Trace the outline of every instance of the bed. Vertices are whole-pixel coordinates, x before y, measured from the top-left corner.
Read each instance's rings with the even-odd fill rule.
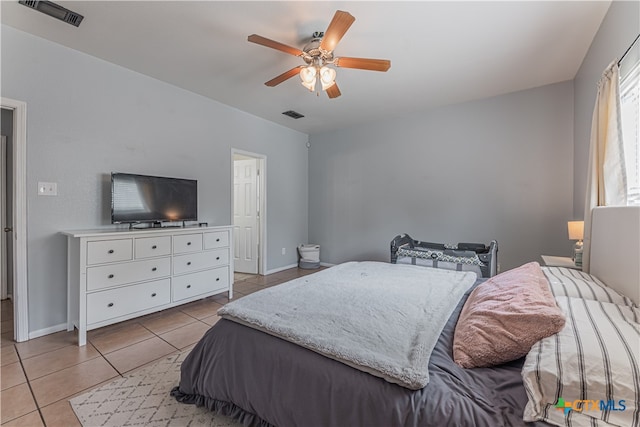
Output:
[[[452,357],[460,345],[458,328],[461,318],[469,315],[467,299],[476,297],[486,279],[480,278],[455,290],[461,294],[451,310],[440,313],[442,327],[428,355],[428,381],[422,388],[412,383],[385,378],[389,370],[355,367],[335,356],[323,354],[322,349],[307,344],[304,337],[295,339],[283,338],[268,328],[272,319],[262,320],[259,328],[243,321],[243,317],[225,316],[209,330],[183,363],[180,384],[171,392],[176,399],[234,417],[247,426],[513,426],[522,425],[533,426],[562,425],[569,418],[573,425],[638,425],[638,405],[640,381],[632,376],[637,374],[637,356],[626,354],[624,376],[629,385],[618,390],[619,374],[601,389],[598,380],[590,392],[584,383],[584,375],[578,379],[578,395],[574,397],[571,391],[544,377],[560,375],[551,368],[545,371],[544,363],[560,366],[567,360],[545,359],[549,352],[557,349],[557,335],[574,333],[575,323],[571,312],[562,323],[562,331],[532,342],[528,353],[509,361],[486,367],[464,368]],[[583,307],[589,304],[611,304],[617,311],[615,322],[623,323],[631,335],[627,346],[639,348],[638,333],[638,295],[634,291],[640,287],[640,271],[637,266],[640,255],[640,234],[623,233],[612,241],[611,228],[627,230],[640,225],[640,208],[621,209],[597,208],[593,218],[593,254],[603,258],[593,264],[592,276],[582,273],[593,300],[587,304],[585,288],[575,275],[580,272],[537,267],[545,274],[544,287],[553,292],[554,308],[566,313],[579,301]],[[339,325],[344,311],[362,309],[353,296],[343,298],[343,309],[337,309],[317,299],[310,299],[307,305]],[[609,275],[608,287],[597,279],[599,265],[624,262],[629,260],[636,266],[623,275]],[[590,413],[574,403],[581,399],[601,399],[608,405],[603,411]],[[610,246],[626,245],[625,260],[603,249]],[[396,265],[406,275],[408,270],[437,270],[426,267]],[[278,285],[292,294],[296,288],[296,283]],[[398,302],[389,291],[386,298],[391,307]],[[620,411],[619,400],[625,400],[625,410]],[[456,275],[472,273],[447,272]],[[628,290],[627,295],[615,291]]]

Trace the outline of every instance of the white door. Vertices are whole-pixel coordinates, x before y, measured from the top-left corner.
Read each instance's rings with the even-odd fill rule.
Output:
[[[234,271],[243,273],[258,274],[258,226],[259,220],[258,199],[259,193],[257,159],[248,160],[234,160],[234,258]]]

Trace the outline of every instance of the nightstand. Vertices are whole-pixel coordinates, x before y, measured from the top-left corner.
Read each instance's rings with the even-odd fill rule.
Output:
[[[564,257],[545,255],[541,255],[541,257],[545,266],[558,267],[563,267],[581,270],[581,267],[576,266],[573,260],[569,257]]]

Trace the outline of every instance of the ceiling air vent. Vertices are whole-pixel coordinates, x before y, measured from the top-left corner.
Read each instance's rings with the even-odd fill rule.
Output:
[[[78,27],[83,20],[83,16],[77,13],[67,9],[50,1],[40,0],[19,0],[19,3],[26,6],[63,21],[71,25]]]
[[[305,117],[305,116],[297,112],[292,110],[289,110],[282,113],[283,114],[292,118],[297,119]]]

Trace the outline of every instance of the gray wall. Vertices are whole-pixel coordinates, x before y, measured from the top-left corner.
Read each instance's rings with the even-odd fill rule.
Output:
[[[620,58],[640,32],[640,1],[613,1],[602,23],[574,80],[574,200],[573,211],[575,219],[583,219],[586,190],[586,181],[592,117],[597,91],[597,84],[605,68],[616,58]]]
[[[389,242],[395,235],[405,232],[417,239],[441,242],[487,242],[495,238],[499,243],[499,260],[502,271],[532,260],[540,261],[541,254],[570,256],[571,244],[567,239],[566,222],[572,216],[573,94],[572,81],[556,84],[483,100],[440,108],[401,118],[312,135],[309,159],[309,237],[311,242],[321,244],[321,261],[335,263],[351,260],[389,260]]]
[[[190,178],[199,180],[199,218],[213,225],[229,224],[231,220],[231,147],[267,155],[267,219],[268,247],[267,268],[271,270],[296,263],[296,245],[307,240],[307,190],[308,162],[307,135],[271,123],[195,94],[3,25],[2,30],[2,96],[27,102],[27,169],[29,329],[33,332],[66,322],[66,242],[59,230],[109,227],[110,197],[109,172],[116,171]],[[36,196],[37,181],[58,182],[58,197]],[[281,247],[287,247],[287,256],[281,255]]]

